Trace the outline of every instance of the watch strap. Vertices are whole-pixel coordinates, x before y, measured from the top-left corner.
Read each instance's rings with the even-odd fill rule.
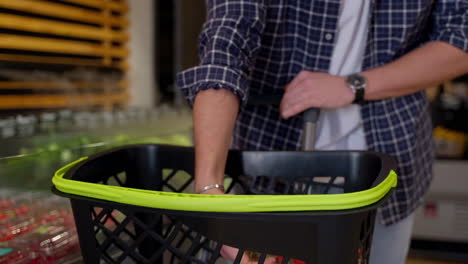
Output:
[[[348,86],[352,89],[355,95],[355,97],[353,103],[355,104],[359,104],[363,102],[364,102],[364,98],[366,86],[366,78],[362,75],[358,73],[350,74],[347,78],[347,82]]]
[[[355,97],[353,103],[354,104],[360,104],[364,102],[364,99],[365,89],[361,88],[362,89],[355,89]]]

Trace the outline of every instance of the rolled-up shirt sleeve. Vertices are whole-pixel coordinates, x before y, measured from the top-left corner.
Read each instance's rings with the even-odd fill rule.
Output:
[[[433,41],[441,41],[446,42],[467,52],[468,52],[468,0],[438,0],[434,9],[432,22],[433,24],[433,29],[430,38]]]
[[[261,45],[261,37],[265,24],[265,13],[263,0],[207,0],[208,18],[202,29],[199,40],[200,65],[178,73],[177,78],[177,85],[191,106],[198,92],[207,89],[228,89],[238,96],[242,105],[247,101],[249,86],[249,76],[254,58]]]

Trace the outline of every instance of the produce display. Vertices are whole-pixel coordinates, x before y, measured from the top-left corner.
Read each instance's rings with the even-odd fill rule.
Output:
[[[57,197],[50,192],[52,176],[57,169],[77,159],[111,148],[129,144],[148,144],[152,143],[180,145],[188,146],[192,144],[191,129],[191,115],[187,112],[161,108],[156,110],[130,109],[125,111],[107,112],[64,112],[0,118],[0,141],[2,145],[0,149],[0,264],[20,264],[79,263],[80,255],[79,245],[70,206],[68,200]]]
[[[0,263],[26,263],[37,264],[60,263],[74,259],[78,259],[80,255],[79,245],[72,214],[67,200],[58,198],[46,193],[34,193],[1,189],[0,192]]]

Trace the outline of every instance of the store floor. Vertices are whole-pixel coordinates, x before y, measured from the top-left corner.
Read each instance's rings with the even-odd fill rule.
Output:
[[[461,262],[454,262],[446,261],[432,260],[428,259],[414,258],[409,258],[407,262],[407,264],[464,264]]]

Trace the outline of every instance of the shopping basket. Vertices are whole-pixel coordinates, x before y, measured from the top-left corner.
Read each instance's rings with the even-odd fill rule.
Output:
[[[55,193],[70,198],[75,218],[83,256],[85,263],[222,263],[219,251],[223,244],[241,248],[235,263],[239,263],[243,251],[260,252],[260,264],[267,254],[283,257],[281,263],[287,263],[291,259],[320,264],[341,263],[367,263],[377,207],[388,197],[396,184],[395,161],[385,154],[369,152],[294,152],[230,151],[226,168],[226,192],[243,192],[243,195],[202,195],[189,193],[192,187],[194,167],[194,152],[192,148],[163,145],[133,145],[113,149],[79,160],[57,171],[53,179]]]

